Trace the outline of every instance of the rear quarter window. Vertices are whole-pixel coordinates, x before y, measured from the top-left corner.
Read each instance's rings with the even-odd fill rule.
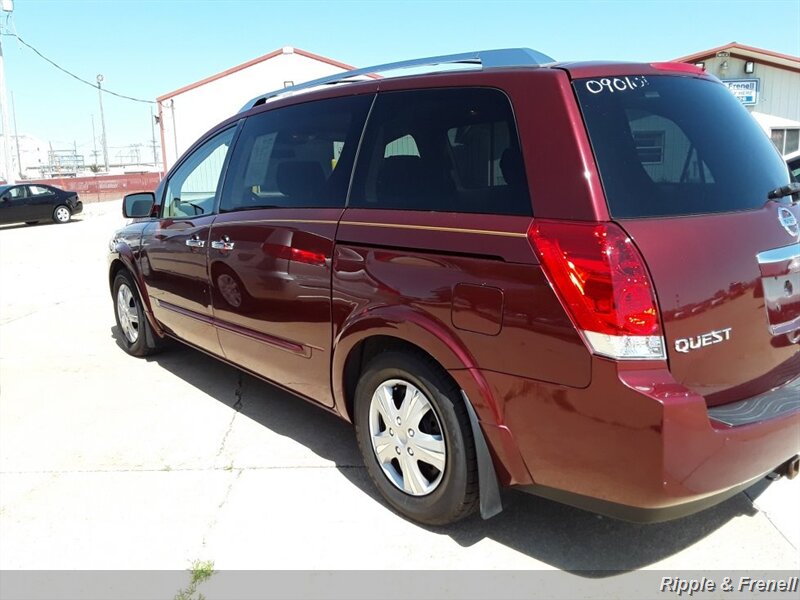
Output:
[[[616,218],[671,216],[739,211],[760,208],[766,203],[768,191],[788,183],[787,168],[767,136],[736,98],[720,83],[691,77],[669,76],[631,77],[632,85],[604,85],[602,79],[578,79],[574,84],[599,169],[610,212]]]

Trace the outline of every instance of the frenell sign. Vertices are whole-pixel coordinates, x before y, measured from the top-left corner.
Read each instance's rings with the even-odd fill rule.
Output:
[[[734,79],[722,80],[723,84],[745,105],[755,105],[758,99],[759,79]]]

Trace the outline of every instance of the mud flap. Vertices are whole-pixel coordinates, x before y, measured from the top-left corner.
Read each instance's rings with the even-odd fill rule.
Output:
[[[147,347],[153,349],[157,347],[156,338],[151,325],[149,321],[146,312],[144,315],[145,325],[144,329],[145,335],[145,340]],[[144,313],[144,307],[143,310]]]
[[[473,434],[475,444],[479,481],[479,503],[481,517],[485,520],[497,515],[503,510],[500,495],[498,481],[490,453],[475,412],[465,392],[461,391],[467,409]]]

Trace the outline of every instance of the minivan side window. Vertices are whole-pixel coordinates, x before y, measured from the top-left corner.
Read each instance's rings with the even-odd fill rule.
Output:
[[[508,98],[500,90],[485,88],[449,88],[380,93],[371,113],[360,152],[349,203],[351,207],[516,215],[532,215],[531,203],[512,110]]]
[[[185,218],[212,214],[228,150],[232,142],[236,128],[230,127],[203,144],[186,159],[171,176],[167,184],[162,217],[173,218]]]
[[[277,109],[249,117],[244,124],[232,156],[220,207],[220,212],[265,208],[321,207],[344,207],[355,155],[366,117],[374,95],[365,95],[316,101]]]

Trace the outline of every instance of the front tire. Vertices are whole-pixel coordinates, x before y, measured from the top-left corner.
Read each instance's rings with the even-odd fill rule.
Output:
[[[58,224],[66,223],[70,221],[72,214],[70,210],[67,206],[63,205],[59,205],[54,209],[53,214],[53,221]]]
[[[363,372],[356,388],[354,412],[357,441],[368,473],[381,494],[394,509],[412,520],[429,525],[445,525],[462,519],[474,512],[478,505],[478,476],[474,441],[465,404],[456,385],[434,360],[420,354],[390,351],[377,355]]]
[[[118,330],[121,334],[121,343],[126,352],[134,356],[143,357],[155,353],[161,349],[158,338],[154,334],[144,313],[143,306],[136,287],[127,272],[122,271],[115,277],[113,287],[114,310]]]

